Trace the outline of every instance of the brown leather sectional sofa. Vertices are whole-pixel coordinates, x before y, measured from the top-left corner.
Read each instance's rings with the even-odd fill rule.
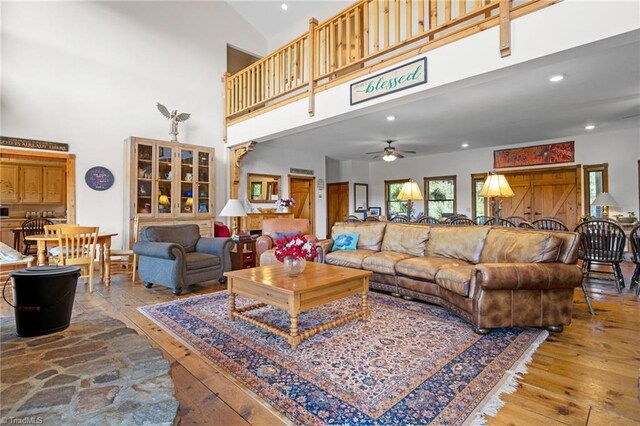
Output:
[[[319,262],[373,271],[371,288],[392,292],[443,306],[472,324],[476,333],[487,334],[492,328],[507,327],[544,327],[552,331],[560,331],[571,322],[574,289],[582,284],[583,275],[577,264],[579,240],[578,234],[571,232],[529,230],[525,229],[483,226],[447,226],[376,222],[337,223],[332,227],[331,239],[319,242]],[[340,234],[359,233],[357,250],[342,250],[330,252],[335,237]]]

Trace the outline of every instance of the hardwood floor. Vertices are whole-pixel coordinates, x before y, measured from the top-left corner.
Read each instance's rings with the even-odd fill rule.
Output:
[[[573,323],[560,334],[551,334],[535,353],[528,369],[516,392],[502,397],[506,404],[495,417],[487,417],[489,425],[552,424],[583,425],[613,425],[640,424],[639,374],[640,370],[640,299],[626,289],[622,295],[617,294],[613,282],[592,279],[587,283],[596,311],[595,318],[590,315],[580,289],[576,289],[574,299]],[[154,345],[162,349],[172,365],[172,373],[180,406],[181,425],[267,425],[288,423],[279,414],[248,392],[245,387],[215,368],[210,362],[184,346],[137,311],[137,307],[176,299],[168,288],[157,286],[148,290],[139,283],[133,284],[127,275],[114,275],[110,288],[96,283],[94,294],[89,294],[88,287],[79,285],[73,315],[83,312],[101,311],[124,322],[142,334],[147,335]],[[223,290],[224,286],[213,282],[192,287],[183,297]],[[3,302],[0,307],[0,316],[12,316],[14,311]],[[633,265],[627,264],[624,269],[627,286],[630,280]]]

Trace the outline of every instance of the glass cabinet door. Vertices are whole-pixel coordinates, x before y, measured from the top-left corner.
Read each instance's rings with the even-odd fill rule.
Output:
[[[194,151],[185,149],[184,148],[180,150],[180,185],[179,183],[180,191],[180,208],[179,213],[182,215],[194,215],[194,183],[195,179],[194,174]]]
[[[200,214],[208,214],[210,211],[210,172],[211,174],[210,163],[211,158],[209,152],[198,152],[198,168],[197,191],[197,212]]]
[[[158,159],[156,175],[157,189],[156,193],[157,199],[157,211],[159,215],[171,215],[173,203],[172,196],[172,190],[173,168],[172,160],[173,156],[173,149],[170,147],[158,146],[158,151],[157,153]]]
[[[151,215],[153,205],[152,198],[153,194],[152,190],[153,154],[153,145],[138,144],[136,151],[136,177],[135,181],[136,201],[136,213],[140,215]]]

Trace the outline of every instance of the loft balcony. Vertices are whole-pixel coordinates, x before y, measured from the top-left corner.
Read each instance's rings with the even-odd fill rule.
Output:
[[[323,23],[312,18],[309,22],[309,31],[274,52],[233,75],[225,74],[225,121],[228,126],[298,100],[308,98],[308,112],[311,117],[315,114],[314,95],[349,80],[453,42],[499,25],[499,37],[496,41],[496,49],[503,58],[511,53],[510,29],[512,20],[554,4],[560,0],[361,0]]]

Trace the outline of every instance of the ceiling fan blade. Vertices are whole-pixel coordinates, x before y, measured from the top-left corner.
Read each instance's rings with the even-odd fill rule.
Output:
[[[365,153],[365,155],[378,154],[381,152],[379,151],[375,151],[373,152],[369,152]]]
[[[416,154],[416,151],[400,150],[399,150],[394,151],[398,153],[409,154]]]
[[[397,158],[404,158],[404,155],[400,154],[397,150],[393,155]]]
[[[373,155],[372,159],[376,159],[381,158],[381,155],[379,154],[374,156]]]

